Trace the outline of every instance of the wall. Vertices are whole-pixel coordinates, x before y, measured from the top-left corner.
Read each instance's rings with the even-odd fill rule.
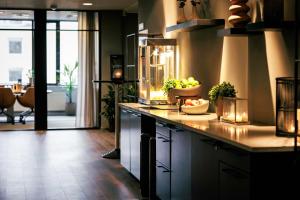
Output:
[[[101,11],[102,15],[102,21],[100,27],[101,27],[102,53],[102,58],[101,63],[102,67],[101,72],[102,70],[102,75],[101,80],[110,80],[110,55],[115,54],[123,54],[124,48],[124,43],[125,35],[136,32],[137,26],[137,14],[130,14],[126,15],[121,11]],[[103,117],[101,117],[101,127],[103,128],[108,127],[107,120]],[[102,89],[102,98],[107,92],[107,84],[103,84]],[[103,102],[101,109],[103,112]]]
[[[292,75],[293,69],[293,35],[292,31],[288,29],[281,32],[267,32],[256,35],[250,35],[247,37],[217,37],[217,30],[223,27],[212,28],[176,34],[165,33],[165,27],[171,25],[176,24],[176,16],[177,10],[176,1],[166,0],[139,0],[139,23],[144,23],[146,29],[151,33],[163,33],[166,38],[177,38],[180,58],[179,64],[180,78],[192,76],[203,82],[203,97],[207,98],[208,90],[214,85],[223,81],[228,81],[234,84],[238,92],[239,97],[249,98],[250,121],[270,124],[274,124],[275,114],[275,78],[279,76],[288,76]],[[226,22],[225,27],[229,27],[227,20],[229,14],[228,10],[229,6],[229,0],[201,0],[206,9],[198,8],[198,12],[201,17],[216,18],[224,18]],[[284,1],[285,18],[290,20],[294,18],[293,12],[294,4],[293,0]],[[191,15],[191,6],[188,0],[185,9],[185,13],[187,17]],[[253,0],[249,0],[249,5],[253,4]]]

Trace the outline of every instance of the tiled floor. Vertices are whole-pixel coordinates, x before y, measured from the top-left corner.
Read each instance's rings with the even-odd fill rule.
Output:
[[[20,199],[33,200],[55,200],[78,200],[139,199],[140,197],[138,182],[119,164],[119,160],[109,160],[101,158],[101,154],[113,148],[114,140],[113,134],[108,132],[96,130],[89,130],[87,131],[49,131],[45,132],[17,131],[11,132],[0,131],[0,200],[16,200]]]

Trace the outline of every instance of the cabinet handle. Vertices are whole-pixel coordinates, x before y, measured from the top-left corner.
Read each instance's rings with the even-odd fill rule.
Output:
[[[247,179],[248,177],[248,176],[242,173],[237,171],[237,170],[230,168],[223,168],[222,171],[223,172],[228,175],[233,177],[237,179]]]
[[[178,132],[184,132],[184,130],[176,127],[174,128],[169,128],[173,131]]]
[[[160,137],[156,137],[159,139],[164,141],[161,142],[168,143],[166,142],[170,142],[172,141],[167,139],[163,137],[158,136]]]
[[[220,147],[217,145],[214,146],[215,151],[218,151]]]
[[[167,169],[163,166],[160,165],[156,167],[161,168],[165,169],[161,172],[166,173],[172,172],[171,171]]]
[[[163,123],[157,122],[156,121],[156,125],[160,127],[167,127],[167,125]]]
[[[133,113],[132,115],[136,117],[141,117],[141,114],[137,114]]]

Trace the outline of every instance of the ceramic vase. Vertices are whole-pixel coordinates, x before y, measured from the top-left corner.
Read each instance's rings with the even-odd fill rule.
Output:
[[[200,18],[197,11],[197,4],[200,4],[200,2],[198,2],[195,0],[191,0],[192,8],[192,15],[191,20],[195,20],[200,19]]]
[[[247,0],[230,0],[231,7],[230,5],[229,10],[231,14],[229,18],[228,19],[229,23],[230,23],[236,28],[244,28],[251,20],[250,16],[246,13],[248,13],[250,9],[246,4],[249,1]]]
[[[185,16],[184,9],[185,4],[185,0],[178,0],[179,4],[179,7],[177,17],[177,24],[183,23],[183,22],[187,21]]]

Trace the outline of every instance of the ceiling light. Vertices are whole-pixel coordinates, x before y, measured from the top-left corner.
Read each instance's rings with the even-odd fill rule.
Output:
[[[90,2],[85,2],[81,5],[86,6],[92,6],[94,4]]]
[[[4,11],[0,11],[0,14],[4,14]]]

